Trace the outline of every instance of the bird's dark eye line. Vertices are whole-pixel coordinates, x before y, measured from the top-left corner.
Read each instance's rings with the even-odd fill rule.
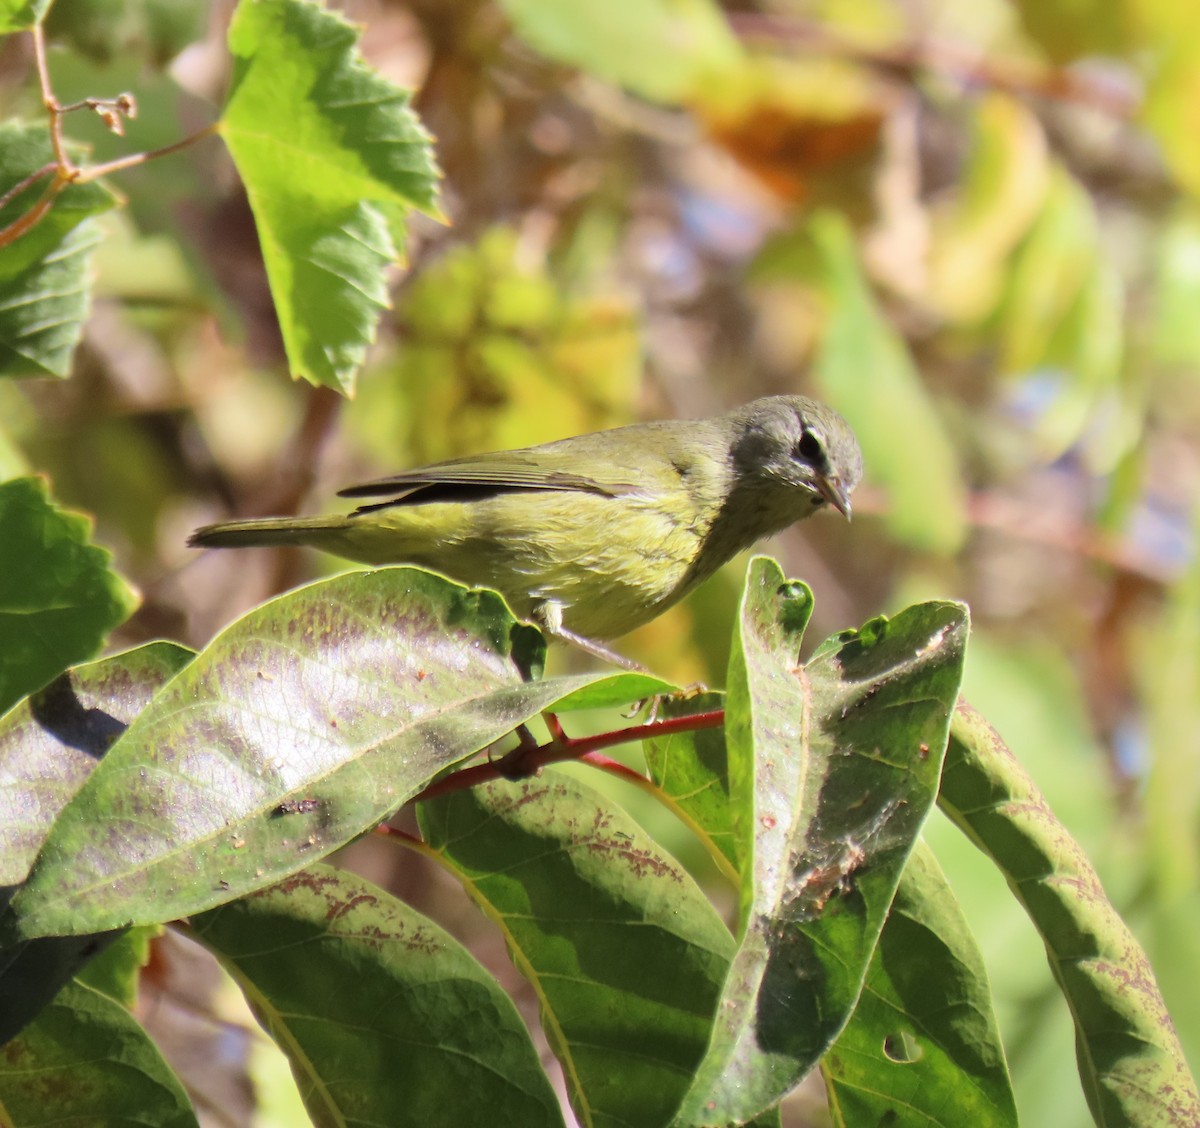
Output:
[[[822,442],[812,431],[805,429],[795,447],[794,455],[819,468],[825,464],[825,455]]]

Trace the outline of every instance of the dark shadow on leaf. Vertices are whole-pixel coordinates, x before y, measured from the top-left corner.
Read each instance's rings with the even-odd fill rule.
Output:
[[[30,697],[30,711],[34,720],[61,743],[98,759],[102,757],[127,728],[125,723],[98,708],[85,708],[76,694],[70,675],[67,671]]]

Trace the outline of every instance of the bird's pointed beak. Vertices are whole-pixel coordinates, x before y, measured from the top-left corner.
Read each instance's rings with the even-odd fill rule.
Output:
[[[849,492],[841,481],[836,478],[821,477],[817,481],[817,488],[822,497],[849,521],[852,517],[852,507]]]

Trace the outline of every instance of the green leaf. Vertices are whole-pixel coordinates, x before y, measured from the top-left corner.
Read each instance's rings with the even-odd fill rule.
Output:
[[[397,258],[404,239],[403,215],[415,208],[437,216],[437,173],[429,138],[409,106],[409,94],[364,66],[355,49],[356,31],[342,19],[305,0],[264,0],[239,3],[228,33],[235,74],[220,128],[245,184],[258,229],[266,268],[293,376],[351,392],[356,372],[374,338],[380,311],[389,304],[384,269]]]
[[[699,93],[704,83],[734,68],[741,58],[741,50],[718,5],[708,0],[574,0],[566,5],[555,0],[500,0],[518,33],[537,49],[553,60],[583,69],[657,102],[677,103]]]
[[[738,1123],[777,1103],[808,1072],[835,1039],[852,1011],[909,852],[935,797],[949,718],[960,685],[967,632],[967,611],[959,604],[931,603],[911,607],[890,621],[879,619],[825,641],[805,666],[798,665],[799,645],[813,602],[804,584],[786,581],[775,561],[760,557],[752,560],[728,677],[726,736],[742,872],[741,941],[723,991],[714,1036],[676,1123],[692,1125]]]
[[[549,770],[539,779],[517,784],[495,783],[421,803],[417,811],[424,837],[483,910],[501,928],[515,965],[533,984],[541,1004],[543,1026],[563,1069],[571,1100],[580,1121],[598,1128],[658,1128],[678,1104],[707,1041],[712,1016],[733,944],[728,932],[693,880],[609,800],[560,773]]]
[[[559,1104],[516,1007],[488,972],[452,937],[416,911],[358,877],[318,865],[272,887],[195,918],[194,936],[214,952],[245,992],[260,1022],[289,1058],[308,1111],[316,1124],[371,1124],[417,1128],[436,1124],[563,1125]]]
[[[835,1126],[902,1124],[909,1128],[1017,1128],[1017,1113],[982,958],[953,894],[929,848],[919,841],[904,871],[853,1017],[821,1063]]]
[[[1086,855],[1051,812],[1036,787],[993,728],[971,708],[961,703],[954,715],[939,801],[943,810],[999,867],[1044,941],[1050,966],[1069,1005],[1075,1026],[1078,1067],[1088,1105],[1098,1124],[1191,1126],[1200,1123],[1200,1096],[1143,950],[1109,902]]]
[[[115,197],[98,182],[70,186],[58,193],[45,217],[0,253],[0,375],[66,375],[88,313],[90,299],[89,256],[101,236],[90,218],[114,206]],[[8,121],[0,125],[0,192],[5,192],[54,160],[46,126],[25,126]],[[50,178],[44,177],[0,208],[0,229],[16,221],[34,206]]]
[[[0,1104],[5,1125],[104,1125],[116,1128],[196,1128],[197,1121],[184,1090],[145,1032],[119,1003],[83,985],[69,984],[32,1024],[6,1045],[0,1059]]]
[[[165,65],[189,44],[202,37],[210,6],[201,0],[55,0],[45,23],[47,36],[68,41],[74,50],[98,62],[106,63],[114,59],[147,59],[160,66]]]
[[[825,398],[846,416],[858,437],[870,475],[886,489],[889,498],[888,525],[898,538],[921,548],[950,555],[965,537],[965,488],[955,449],[902,340],[876,307],[859,266],[854,236],[844,219],[832,212],[819,213],[809,227],[825,267],[830,309],[813,375]]]
[[[643,745],[649,775],[671,806],[713,852],[736,874],[741,862],[739,849],[743,843],[735,833],[730,795],[729,767],[723,726],[647,739]],[[664,719],[724,708],[724,695],[716,693],[706,693],[696,696],[667,698],[659,708],[658,717]]]
[[[54,819],[76,793],[110,747],[164,683],[190,660],[193,652],[170,642],[157,642],[66,671],[0,718],[0,768],[6,796],[5,808],[0,814],[0,886],[23,881]]]
[[[167,642],[159,642],[67,671],[0,718],[0,770],[6,801],[0,815],[0,886],[13,886],[23,881],[53,822],[131,720],[144,708],[158,688],[191,657],[191,651]],[[114,938],[111,932],[91,935],[40,938],[6,944],[0,952],[0,1044],[15,1034],[51,1000],[67,980],[99,953],[113,971],[108,975],[98,971],[91,984],[98,987],[107,980],[110,995],[117,991],[114,975],[129,980],[134,972],[115,968],[123,958],[109,946]],[[11,890],[0,896],[0,903],[7,907]],[[119,997],[125,998],[133,983],[127,983]]]
[[[0,0],[0,34],[8,34],[30,28],[40,22],[52,0]]]
[[[587,675],[526,682],[521,671],[540,665],[545,644],[533,629],[517,623],[496,593],[471,590],[419,569],[389,568],[337,576],[263,604],[220,634],[140,713],[55,822],[25,887],[13,899],[23,936],[94,931],[191,915],[298,871],[384,819],[421,790],[436,774],[490,744],[574,690],[598,681],[611,701],[628,702],[663,690],[663,683],[642,675]]]
[[[106,635],[130,614],[138,602],[135,593],[110,567],[111,554],[89,542],[91,522],[83,515],[59,508],[51,501],[41,478],[21,478],[0,484],[0,713],[43,685],[69,665],[89,658],[98,651]]]

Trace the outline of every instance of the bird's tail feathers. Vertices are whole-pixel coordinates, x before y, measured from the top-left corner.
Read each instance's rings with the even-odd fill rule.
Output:
[[[345,527],[346,517],[325,516],[308,518],[268,518],[217,523],[196,529],[188,538],[188,546],[207,548],[226,548],[289,545],[318,545]]]

